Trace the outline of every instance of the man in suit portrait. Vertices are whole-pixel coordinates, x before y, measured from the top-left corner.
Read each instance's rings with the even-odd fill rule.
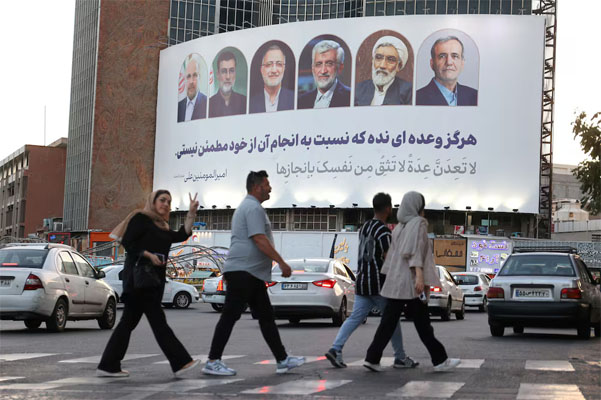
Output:
[[[216,117],[246,114],[246,96],[238,93],[233,90],[236,79],[236,56],[230,51],[225,51],[218,55],[217,64],[217,71],[216,76],[219,83],[219,91],[209,99],[209,117]]]
[[[263,83],[263,90],[251,97],[250,108],[250,113],[257,113],[290,110],[294,108],[294,94],[292,90],[282,86],[282,81],[284,77],[286,65],[286,58],[284,53],[278,45],[271,45],[267,50],[262,58],[260,70]]]
[[[180,122],[206,118],[207,97],[199,91],[200,67],[199,61],[191,54],[186,58],[185,75],[185,83],[186,97],[178,102],[178,114],[177,121]]]
[[[454,36],[447,36],[436,40],[431,49],[431,53],[430,66],[434,73],[434,75],[429,84],[416,91],[416,105],[468,106],[477,106],[478,91],[470,87],[458,83],[458,79],[463,70],[465,62],[464,55],[464,46],[460,39]]]
[[[412,83],[406,81],[398,77],[397,73],[405,67],[408,59],[408,50],[403,41],[398,38],[391,36],[382,36],[375,44],[372,51],[372,79],[361,82],[357,85],[355,92],[355,106],[384,105],[402,105],[411,104],[412,100]]]
[[[344,66],[344,49],[336,42],[332,40],[322,40],[315,45],[312,50],[312,72],[316,88],[313,90],[300,96],[298,104],[298,109],[322,108],[335,107],[346,107],[350,106],[350,88],[344,85],[337,77],[342,73]]]

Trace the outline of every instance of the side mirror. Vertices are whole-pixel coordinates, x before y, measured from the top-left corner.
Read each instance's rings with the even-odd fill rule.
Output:
[[[104,271],[101,270],[96,272],[96,278],[98,279],[102,279],[106,277],[106,275]]]

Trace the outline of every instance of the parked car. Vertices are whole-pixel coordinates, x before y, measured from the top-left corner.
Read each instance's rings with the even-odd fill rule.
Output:
[[[110,286],[101,280],[106,274],[102,271],[98,271],[81,255],[68,245],[37,243],[33,244],[9,244],[0,249],[0,320],[23,320],[28,329],[37,329],[44,321],[49,331],[59,332],[64,330],[67,320],[77,320],[96,319],[101,329],[111,329],[114,325],[116,317],[116,294]]]
[[[436,268],[440,277],[441,286],[430,286],[430,297],[428,303],[430,314],[435,315],[439,315],[443,321],[448,321],[451,317],[451,313],[455,313],[456,318],[460,320],[464,319],[465,313],[465,304],[463,291],[461,290],[452,276],[445,267],[437,265]]]
[[[219,277],[208,278],[204,280],[201,292],[203,302],[211,304],[212,307],[215,311],[220,312],[223,310],[223,305],[225,302],[226,284],[223,279],[223,275],[217,276]]]
[[[166,278],[162,301],[163,306],[168,307],[174,306],[177,308],[183,309],[188,308],[191,303],[199,302],[200,296],[198,292],[194,286],[171,280],[170,278]],[[123,265],[106,266],[103,270],[107,276],[103,280],[114,289],[117,295],[118,300],[120,300],[123,289],[122,279]]]
[[[509,256],[492,282],[488,292],[488,319],[491,335],[496,336],[503,336],[505,327],[512,327],[515,333],[523,333],[525,327],[575,328],[580,339],[589,339],[591,327],[594,327],[595,336],[600,336],[601,320],[601,293],[599,289],[599,280],[593,279],[582,259],[574,251],[559,249],[555,252],[539,249],[517,249],[521,252],[515,252]]]
[[[292,276],[286,278],[282,277],[280,267],[276,264],[272,270],[272,281],[267,283],[270,299],[277,319],[287,319],[292,323],[297,323],[302,319],[325,318],[332,318],[334,326],[341,326],[353,307],[355,294],[355,276],[349,268],[338,260],[326,258],[317,258],[313,259],[301,259],[285,260],[293,270]]]
[[[478,307],[481,312],[486,312],[488,304],[486,296],[489,287],[490,279],[487,274],[472,272],[453,272],[451,274],[463,292],[465,300],[465,306]]]

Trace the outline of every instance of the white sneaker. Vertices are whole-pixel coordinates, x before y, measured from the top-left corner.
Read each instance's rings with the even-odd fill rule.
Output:
[[[122,378],[129,377],[129,372],[125,370],[123,370],[116,372],[109,372],[104,370],[98,369],[96,371],[96,376],[101,377],[111,377]]]
[[[229,368],[220,360],[216,360],[214,361],[207,361],[204,368],[202,369],[202,373],[209,375],[230,376],[236,375],[236,370]]]
[[[461,360],[456,358],[447,358],[444,362],[435,366],[434,367],[434,371],[437,372],[442,372],[451,370],[457,367],[461,362]]]
[[[192,370],[196,367],[197,367],[200,362],[199,360],[193,360],[191,363],[183,367],[174,373],[174,376],[178,378],[183,376],[188,372]]]
[[[367,361],[364,361],[363,364],[364,367],[374,372],[382,372],[383,370],[383,369],[380,363],[371,363]]]
[[[291,369],[301,366],[305,363],[305,357],[289,356],[286,359],[280,362],[277,362],[276,371],[277,374],[282,374],[287,372]]]

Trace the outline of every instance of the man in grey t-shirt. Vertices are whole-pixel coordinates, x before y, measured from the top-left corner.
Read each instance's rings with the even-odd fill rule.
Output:
[[[223,277],[227,285],[225,302],[221,317],[215,328],[208,360],[202,372],[211,375],[235,375],[236,371],[226,366],[221,360],[222,354],[235,324],[248,304],[259,323],[262,334],[277,362],[276,373],[283,373],[304,363],[304,357],[288,356],[281,341],[266,288],[265,281],[271,281],[272,260],[278,263],[284,277],[288,277],[293,273],[291,269],[274,248],[270,222],[261,203],[269,199],[271,190],[267,173],[263,171],[251,171],[248,176],[246,185],[248,194],[234,213],[232,221],[231,243]]]

